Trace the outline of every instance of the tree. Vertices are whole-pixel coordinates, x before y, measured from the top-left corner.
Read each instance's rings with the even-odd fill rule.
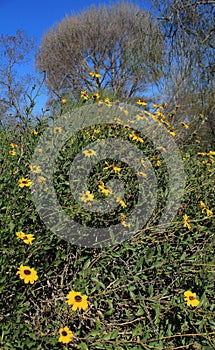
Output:
[[[165,92],[169,96],[170,105],[178,104],[182,105],[179,111],[183,117],[199,120],[201,114],[201,125],[204,125],[204,130],[211,135],[211,145],[215,146],[214,144],[215,136],[215,121],[214,117],[215,109],[214,105],[215,91],[214,79],[215,69],[215,27],[214,20],[215,0],[158,0],[154,0],[153,2],[158,13],[158,17],[161,29],[166,39],[168,49],[167,52],[166,77],[164,80]],[[205,117],[202,123],[202,116],[206,116]]]
[[[38,70],[47,72],[47,87],[59,97],[67,93],[75,99],[80,95],[80,90],[86,90],[90,92],[94,92],[100,89],[112,91],[119,97],[129,98],[139,92],[144,92],[148,84],[160,78],[162,57],[164,46],[163,39],[157,25],[150,14],[144,11],[139,7],[129,3],[118,3],[108,6],[92,7],[78,15],[68,16],[44,35],[36,59]],[[90,76],[90,72],[101,74],[101,77],[97,76]]]
[[[36,88],[34,84],[35,82],[30,74],[26,75],[20,73],[21,69],[27,63],[35,48],[33,39],[28,37],[25,32],[18,29],[15,35],[0,35],[0,91],[1,95],[0,100],[0,115],[1,124],[9,122],[12,126],[16,121],[26,124],[29,116],[34,106],[34,100],[31,94]],[[17,71],[17,70],[19,70],[19,75]]]

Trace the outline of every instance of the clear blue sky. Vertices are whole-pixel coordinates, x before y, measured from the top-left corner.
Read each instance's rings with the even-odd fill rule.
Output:
[[[33,36],[38,46],[44,33],[52,27],[58,22],[59,22],[67,15],[78,13],[92,5],[115,3],[118,0],[46,0],[0,0],[0,34],[14,35],[17,29],[22,29],[26,32],[28,36]],[[145,0],[133,0],[132,2],[144,8],[149,7],[149,1]],[[34,64],[32,61],[31,66],[31,72],[34,68]],[[40,105],[42,104],[42,100],[40,98]]]

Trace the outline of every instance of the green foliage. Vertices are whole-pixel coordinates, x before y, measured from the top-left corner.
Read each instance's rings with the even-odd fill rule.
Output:
[[[18,183],[19,178],[28,178],[30,161],[38,139],[43,130],[37,129],[38,134],[31,133],[31,128],[20,131],[1,130],[1,196],[0,201],[3,220],[1,232],[1,290],[2,299],[1,324],[2,330],[1,349],[6,350],[86,349],[126,349],[211,349],[215,347],[214,338],[214,295],[213,286],[214,256],[213,252],[214,236],[214,217],[209,215],[199,206],[202,200],[209,209],[215,208],[215,196],[212,191],[214,176],[214,154],[209,152],[201,154],[201,145],[194,143],[188,148],[180,147],[187,177],[185,191],[182,203],[177,215],[169,228],[159,234],[154,229],[156,222],[156,214],[151,220],[151,226],[139,232],[129,240],[115,246],[101,249],[80,248],[57,238],[48,230],[40,219],[33,204],[29,187],[19,188]],[[75,140],[69,140],[57,159],[55,171],[55,187],[62,204],[66,207],[67,212],[77,216],[85,224],[92,223],[95,219],[73,203],[67,183],[68,167],[65,159],[71,158],[94,138],[112,136],[116,135],[130,140],[129,135],[132,131],[121,127],[117,129],[112,126],[105,128],[97,124],[96,129],[100,128],[99,135],[93,132],[94,128],[85,129]],[[104,163],[98,164],[93,171],[89,183],[89,189],[100,198],[104,195],[98,192],[96,182],[101,179],[105,182],[109,176],[124,176],[124,180],[128,185],[126,189],[126,208],[118,208],[114,215],[118,218],[122,213],[126,215],[135,203],[135,194],[137,186],[133,172],[120,161],[117,165],[123,169],[117,175],[110,169],[103,171]],[[158,194],[159,202],[156,212],[162,211],[165,205],[165,190],[168,186],[168,180],[165,175],[165,166],[161,156],[161,166],[152,160],[160,189]],[[88,296],[89,306],[86,311],[72,311],[70,306],[66,304],[66,295],[72,289]],[[16,273],[21,264],[36,268],[39,279],[32,285],[23,283]],[[64,345],[58,342],[60,327],[68,326],[75,335],[70,344]],[[196,292],[200,304],[196,307],[188,307],[184,299],[184,293],[187,289]],[[146,139],[144,145],[133,142],[150,157],[155,158],[159,155]],[[33,234],[35,238],[31,245],[26,244],[15,235],[18,230],[28,234]],[[188,214],[191,230],[184,226],[183,214]],[[17,152],[14,156],[8,153],[13,149]],[[10,143],[17,144],[17,148],[11,147]],[[112,163],[113,159],[107,159],[108,164]]]

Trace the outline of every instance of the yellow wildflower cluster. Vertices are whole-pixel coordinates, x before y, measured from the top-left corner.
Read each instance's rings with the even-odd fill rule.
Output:
[[[98,187],[102,193],[106,196],[107,196],[112,193],[112,190],[107,188],[104,184],[104,183],[103,181],[99,181],[99,183]]]
[[[9,151],[9,154],[13,156],[17,155],[16,154],[16,150],[18,147],[18,145],[14,143],[11,143],[10,145],[12,149],[12,150]]]
[[[205,159],[207,160],[203,160],[202,163],[203,164],[207,166],[211,166],[215,161],[214,157],[215,153],[215,151],[211,151],[207,152],[198,152],[197,155],[204,156],[208,157]]]
[[[135,133],[133,130],[131,134],[129,134],[129,137],[134,141],[135,141],[139,142],[144,143],[144,142],[143,138],[142,138],[136,134]]]

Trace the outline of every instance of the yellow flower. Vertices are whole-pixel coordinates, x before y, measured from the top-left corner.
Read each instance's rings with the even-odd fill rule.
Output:
[[[41,185],[46,182],[46,178],[42,176],[39,176],[37,180],[38,184]]]
[[[133,132],[130,134],[129,135],[129,136],[134,142],[135,140],[139,142],[144,143],[144,140]]]
[[[37,135],[38,133],[39,132],[35,130],[31,130],[31,134]]]
[[[98,93],[93,94],[91,97],[94,101],[95,100],[99,99],[99,97],[100,97]]]
[[[187,227],[190,231],[192,227],[190,223],[189,222],[189,217],[185,214],[183,217],[184,223],[184,227]]]
[[[90,149],[89,150],[85,150],[84,149],[83,154],[88,157],[95,156],[96,156],[96,152],[94,150]]]
[[[145,178],[148,176],[143,172],[139,172],[136,174],[142,177]]]
[[[206,208],[206,213],[208,217],[213,216],[213,212],[211,210],[207,209]]]
[[[75,311],[78,309],[81,310],[81,309],[86,310],[88,307],[88,303],[87,298],[89,297],[85,295],[81,295],[81,293],[80,292],[76,292],[73,290],[68,293],[67,298],[68,299],[67,301],[68,305],[73,305],[72,310]]]
[[[121,171],[121,168],[116,166],[113,164],[108,165],[108,163],[106,163],[107,165],[107,167],[102,168],[105,170],[112,168],[114,171],[115,173],[116,171],[116,173]]]
[[[165,118],[165,115],[159,110],[157,111],[156,112],[156,113],[159,117],[164,118]]]
[[[61,100],[62,105],[63,104],[66,104],[67,102],[67,98],[66,100],[65,98]]]
[[[199,140],[197,139],[194,141],[198,144],[202,141]]]
[[[120,106],[118,108],[126,115],[128,115],[128,110]]]
[[[173,137],[177,134],[175,132],[172,128],[168,130],[169,134],[173,136]]]
[[[20,238],[22,240],[23,240],[24,243],[29,244],[31,245],[33,240],[35,239],[33,235],[31,234],[25,234],[25,233],[21,231],[17,231],[19,232],[16,232],[16,236]]]
[[[182,126],[186,129],[190,128],[188,127],[190,126],[183,122],[180,122],[181,127]]]
[[[15,150],[11,150],[10,152],[9,150],[9,154],[13,156],[17,155],[16,154],[16,151]]]
[[[13,148],[18,148],[18,145],[14,143],[12,143],[9,145]]]
[[[184,299],[187,303],[188,306],[192,306],[195,307],[199,305],[200,301],[196,299],[196,293],[192,293],[189,289],[188,291],[184,292]]]
[[[38,175],[41,171],[41,170],[40,166],[34,165],[29,165],[29,167],[32,173],[37,173]]]
[[[90,72],[90,74],[89,72],[90,76],[94,78],[94,77],[99,78],[101,77],[101,74],[94,72]]]
[[[57,126],[54,128],[54,133],[61,133],[62,132],[62,128]]]
[[[21,280],[22,279],[23,279],[25,284],[29,283],[29,281],[32,285],[38,278],[37,273],[34,268],[29,268],[31,267],[21,265],[18,270],[16,274],[18,274]]]
[[[153,104],[153,107],[156,109],[164,109],[164,106],[160,104]]]
[[[10,170],[10,175],[16,175],[18,172],[18,170],[12,170],[11,172]]]
[[[59,340],[58,341],[62,343],[67,344],[72,340],[73,336],[73,334],[70,329],[67,326],[63,328],[60,328],[59,332],[60,334]]]
[[[120,198],[117,197],[116,200],[116,202],[120,204],[123,208],[126,208],[127,206],[125,202]]]
[[[19,187],[23,188],[24,187],[29,187],[33,184],[32,183],[29,179],[25,178],[20,178],[18,182],[19,182]]]
[[[142,106],[146,106],[148,104],[146,102],[139,99],[136,103],[137,104]]]
[[[135,117],[136,120],[148,120],[148,118],[146,116],[137,114]]]
[[[161,165],[161,161],[159,160],[157,160],[156,163],[157,166],[160,166]]]
[[[87,100],[89,96],[88,97],[88,93],[84,90],[85,91],[81,91],[81,97],[85,100]]]
[[[82,195],[81,200],[86,203],[87,202],[93,201],[94,197],[94,195],[89,192],[91,191],[87,191]]]
[[[103,194],[105,194],[105,196],[107,196],[111,193],[113,192],[107,188],[101,180],[100,183],[98,187],[100,189]]]
[[[213,216],[213,213],[203,201],[200,201],[200,205],[202,209],[202,214],[203,212],[204,214],[205,210],[208,217]]]

